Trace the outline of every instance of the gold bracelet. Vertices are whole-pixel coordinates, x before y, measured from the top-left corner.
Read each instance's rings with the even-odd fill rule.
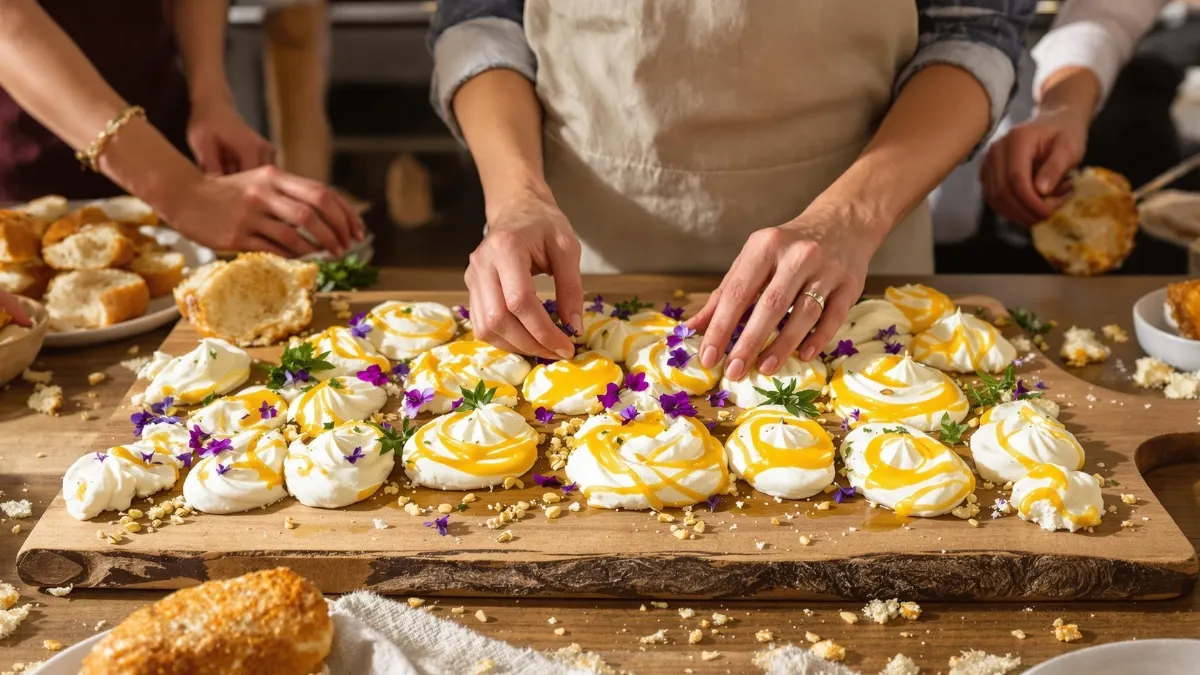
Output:
[[[109,142],[123,126],[135,117],[146,119],[146,111],[140,106],[133,105],[129,107],[107,123],[106,127],[98,135],[86,149],[75,153],[75,157],[85,168],[89,168],[93,171],[99,173],[98,163]]]

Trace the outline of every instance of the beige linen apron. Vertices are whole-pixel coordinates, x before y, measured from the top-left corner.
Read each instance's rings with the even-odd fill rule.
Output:
[[[582,267],[585,272],[725,272],[753,231],[791,221],[856,159],[889,106],[894,78],[916,51],[917,17],[914,2],[887,0],[527,0],[525,11],[525,35],[538,60],[536,89],[545,110],[545,168],[548,184],[583,243]],[[872,273],[929,273],[933,272],[932,225],[924,203],[894,229],[872,260]]]

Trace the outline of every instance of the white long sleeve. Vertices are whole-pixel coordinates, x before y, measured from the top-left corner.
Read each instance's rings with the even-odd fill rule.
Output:
[[[1035,100],[1040,103],[1042,88],[1047,79],[1057,71],[1067,66],[1079,66],[1092,70],[1100,81],[1103,101],[1110,92],[1119,72],[1132,56],[1137,44],[1153,25],[1168,0],[1066,0],[1050,31],[1037,44],[1031,53],[1036,65],[1033,89]]]

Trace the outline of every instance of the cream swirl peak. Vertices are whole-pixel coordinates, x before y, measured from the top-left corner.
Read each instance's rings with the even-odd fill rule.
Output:
[[[373,425],[357,421],[349,421],[324,432],[306,444],[300,440],[293,441],[283,464],[288,491],[306,506],[321,508],[339,508],[365,500],[377,491],[392,471],[395,461],[394,452],[382,452],[381,431]]]
[[[1021,519],[1033,522],[1050,531],[1065,529],[1073,532],[1101,524],[1104,509],[1101,489],[1096,479],[1091,475],[1054,464],[1041,464],[1034,467],[1023,477],[1014,484],[1010,501]]]
[[[391,366],[387,358],[378,353],[372,344],[354,334],[350,328],[343,326],[333,326],[316,335],[309,337],[307,341],[312,344],[314,355],[329,354],[323,358],[334,367],[309,373],[311,377],[320,380],[343,376],[355,376],[358,372],[366,370],[372,366],[378,366],[383,372],[388,372]]]
[[[682,390],[691,395],[701,395],[712,389],[721,380],[724,364],[723,356],[712,369],[704,367],[700,362],[699,353],[703,338],[680,323],[672,329],[672,334],[637,351],[628,364],[631,373],[645,373],[647,381],[655,394],[672,393]]]
[[[613,306],[592,304],[586,308],[582,319],[584,326],[578,338],[590,348],[620,363],[628,361],[641,349],[669,335],[679,322],[659,312],[647,308],[642,304]]]
[[[235,394],[227,395],[194,412],[187,420],[187,426],[198,425],[212,435],[225,437],[252,430],[264,431],[281,427],[285,422],[286,401],[276,392],[263,386],[251,386]]]
[[[497,389],[492,399],[496,403],[512,407],[518,404],[518,391],[532,367],[524,357],[501,350],[481,341],[456,341],[430,349],[413,361],[405,385],[422,392],[432,391],[432,397],[425,405],[425,409],[437,414],[449,412],[454,402],[460,398],[463,389],[472,390],[481,382],[485,389]]]
[[[762,375],[755,364],[741,380],[733,380],[723,376],[719,386],[729,393],[729,401],[742,408],[750,408],[766,403],[766,396],[757,390],[772,390],[776,379],[786,386],[790,385],[794,382],[796,391],[811,389],[820,390],[826,385],[827,373],[824,363],[818,359],[806,362],[800,360],[792,353],[782,364],[773,376]]]
[[[815,421],[793,415],[782,406],[771,405],[752,408],[742,413],[737,420],[737,426],[726,442],[726,448],[731,469],[736,476],[745,480],[754,488],[769,495],[790,499],[803,499],[819,493],[835,480],[834,449],[830,435]]]
[[[458,330],[454,312],[444,305],[434,302],[411,302],[387,301],[370,310],[365,319],[365,324],[371,328],[365,336],[378,351],[389,358],[397,360],[411,358],[453,339]]]
[[[1017,356],[1016,349],[992,324],[970,315],[965,314],[960,310],[936,322],[926,331],[916,336],[910,346],[913,357],[922,363],[943,370],[963,373],[982,372],[995,373],[1003,371]]]
[[[93,452],[78,458],[68,469],[63,478],[63,493],[68,513],[79,520],[88,520],[107,510],[121,511],[128,509],[135,497],[146,497],[174,486],[178,479],[181,464],[164,444],[144,440],[129,445],[112,447],[102,452]]]
[[[1084,450],[1075,437],[1059,422],[1032,403],[1025,401],[1013,401],[989,409],[982,417],[980,426],[971,437],[970,444],[977,471],[984,480],[999,483],[1018,480],[1035,467],[1044,463],[1061,465],[1073,470],[1082,469],[1085,459]]]
[[[922,333],[939,320],[953,314],[957,308],[949,297],[933,288],[920,284],[907,284],[905,285],[888,287],[885,292],[885,298],[900,310],[910,320],[912,333]]]
[[[287,410],[287,419],[297,424],[304,435],[316,436],[325,431],[328,425],[337,426],[349,421],[365,420],[384,406],[388,397],[385,389],[351,376],[341,376],[323,381],[302,392],[293,399]]]
[[[576,446],[568,458],[566,472],[569,479],[580,486],[589,506],[602,508],[659,509],[696,504],[715,494],[723,494],[729,485],[725,454],[720,442],[711,436],[703,424],[691,417],[668,418],[659,412],[648,412],[628,420],[613,412],[590,417],[575,434]]]
[[[405,472],[414,482],[427,487],[445,490],[467,490],[480,489],[502,483],[505,478],[521,476],[531,469],[537,458],[538,434],[519,413],[503,405],[491,403],[478,408],[462,410],[438,417],[421,427],[409,438],[404,447]]]
[[[909,425],[924,431],[938,430],[944,415],[956,423],[966,418],[969,408],[966,396],[951,378],[937,370],[915,362],[909,356],[861,354],[850,357],[838,366],[830,383],[831,396],[837,413],[845,419],[856,413],[861,422],[895,422]]]
[[[221,514],[236,513],[270,505],[289,496],[284,483],[283,464],[287,451],[286,441],[278,430],[264,431],[247,431],[227,439],[227,443],[213,444],[203,451],[184,481],[183,494],[188,504],[204,513]]]
[[[172,396],[177,404],[190,405],[199,403],[209,396],[225,394],[241,385],[249,378],[251,359],[248,353],[223,340],[215,338],[203,338],[193,350],[162,365],[145,391],[144,398],[148,401],[158,401]]]
[[[947,513],[959,505],[975,489],[975,479],[968,466],[954,451],[917,429],[898,424],[889,425],[876,423],[859,426],[849,433],[843,441],[840,450],[850,483],[870,500],[892,509],[900,516],[933,517]]]
[[[585,414],[598,397],[606,392],[609,384],[620,385],[624,376],[622,370],[612,359],[596,352],[585,351],[579,353],[572,359],[536,365],[525,379],[523,387],[523,396],[533,407],[544,407],[556,413],[571,415]]]

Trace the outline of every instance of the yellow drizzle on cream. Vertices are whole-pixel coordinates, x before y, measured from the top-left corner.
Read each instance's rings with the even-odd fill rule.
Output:
[[[949,297],[933,288],[920,284],[906,284],[908,285],[888,287],[885,292],[885,298],[896,306],[911,321],[913,333],[919,333],[925,331],[937,321],[954,313],[956,306]]]
[[[609,383],[621,384],[624,372],[611,358],[595,352],[582,352],[571,359],[535,366],[525,380],[522,394],[533,407],[543,407],[565,414],[582,414],[590,403],[605,392]],[[561,409],[565,405],[571,409]]]
[[[943,414],[957,422],[966,417],[969,405],[964,393],[948,376],[929,367],[912,362],[907,356],[891,355],[856,355],[847,359],[837,367],[830,384],[836,411],[843,417],[849,416],[853,410],[859,410],[859,422],[903,422],[924,430],[932,430],[940,424]]]

